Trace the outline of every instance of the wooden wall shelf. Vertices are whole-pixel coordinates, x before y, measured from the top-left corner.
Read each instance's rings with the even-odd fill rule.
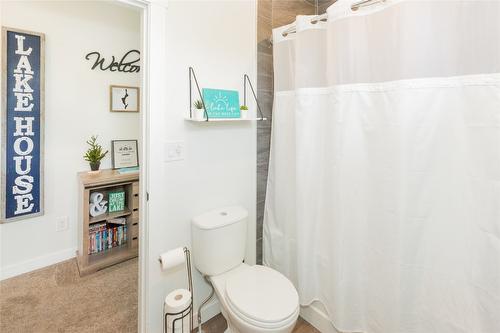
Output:
[[[108,212],[104,214],[95,217],[91,217],[89,220],[89,224],[91,224],[99,222],[106,221],[110,219],[122,217],[125,217],[133,213],[132,212],[129,208],[125,208],[125,210],[117,212],[109,213]]]
[[[187,117],[184,119],[187,121],[199,123],[216,122],[240,122],[261,121],[265,121],[268,119],[266,118],[217,118],[201,119],[195,119]]]
[[[78,241],[77,260],[79,271],[81,276],[92,273],[115,264],[131,259],[138,256],[139,201],[139,172],[121,174],[115,170],[107,169],[97,173],[81,172],[78,174],[79,186],[79,206]],[[102,223],[118,217],[122,217],[126,218],[127,231],[126,236],[127,240],[124,244],[107,249],[100,252],[89,254],[89,229],[93,224]],[[125,191],[125,209],[121,211],[103,214],[95,217],[90,216],[89,211],[89,202],[91,192],[98,191],[107,194],[108,191],[119,187]],[[105,194],[104,200],[108,200]]]

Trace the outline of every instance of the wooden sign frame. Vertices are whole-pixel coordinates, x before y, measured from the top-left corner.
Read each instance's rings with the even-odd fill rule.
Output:
[[[41,33],[6,27],[2,27],[1,31],[2,49],[2,64],[1,62],[2,76],[0,118],[2,128],[0,192],[0,223],[12,222],[43,215],[44,213],[44,132],[45,96],[45,34]],[[8,193],[7,185],[8,173],[13,171],[11,167],[16,163],[12,160],[7,160],[7,154],[10,147],[6,146],[9,133],[7,133],[8,127],[7,121],[11,118],[9,115],[7,90],[8,86],[7,76],[14,73],[7,73],[9,60],[8,55],[8,35],[10,32],[17,33],[26,37],[34,36],[39,38],[39,49],[34,51],[39,51],[39,68],[32,68],[35,73],[32,77],[36,80],[27,80],[32,89],[34,96],[37,88],[38,90],[38,98],[36,101],[31,96],[31,102],[39,104],[35,112],[39,118],[33,120],[34,125],[33,128],[38,128],[38,133],[34,133],[35,142],[33,142],[33,148],[39,156],[32,156],[38,166],[33,175],[28,171],[27,176],[39,176],[36,180],[36,191],[34,199],[35,203],[32,213],[26,212],[20,213],[19,216],[10,216],[11,214],[7,212],[8,208]],[[26,186],[22,185],[18,189],[21,193],[28,192]],[[15,115],[20,117],[30,115],[28,112],[24,111]],[[25,208],[30,206],[29,200],[21,206]],[[25,48],[29,51],[29,40]],[[26,67],[21,74],[26,75]],[[27,98],[25,106],[30,102]],[[35,75],[38,70],[38,79]],[[23,127],[24,132],[29,130]],[[11,194],[14,189],[10,189]],[[21,124],[26,125],[27,121],[25,118],[26,123]]]

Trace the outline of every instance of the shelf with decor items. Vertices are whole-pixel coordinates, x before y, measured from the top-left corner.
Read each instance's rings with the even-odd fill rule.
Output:
[[[243,104],[240,109],[240,113],[235,116],[231,114],[231,117],[216,117],[209,114],[205,97],[205,89],[201,90],[193,67],[189,67],[189,115],[184,118],[187,121],[196,123],[219,122],[238,122],[261,121],[265,121],[268,119],[263,116],[258,99],[252,84],[248,75],[246,74],[243,75],[243,81],[244,95]],[[247,95],[247,83],[254,98],[257,108],[256,116],[252,117],[248,116]],[[193,83],[200,98],[193,103],[193,98],[192,94],[193,88]],[[236,95],[236,99],[238,99],[237,92],[233,91]]]
[[[209,122],[240,122],[259,121],[264,121],[268,119],[266,118],[216,118],[210,118],[209,120],[205,119],[197,119],[186,117],[185,120],[188,121],[197,123],[200,122],[204,123]]]
[[[81,276],[87,275],[121,262],[134,258],[138,256],[139,201],[139,172],[121,174],[118,170],[106,169],[96,173],[82,172],[78,173],[79,188],[78,239],[77,260],[79,271]],[[101,205],[107,207],[105,212],[96,216],[91,215],[92,204],[98,200]],[[111,206],[115,211],[109,211]],[[102,201],[107,201],[103,205]]]

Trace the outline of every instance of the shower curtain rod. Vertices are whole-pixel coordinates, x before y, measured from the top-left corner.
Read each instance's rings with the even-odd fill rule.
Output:
[[[356,11],[361,8],[366,6],[370,6],[375,4],[378,3],[387,1],[385,0],[363,0],[352,4],[351,9],[352,11]],[[311,24],[315,24],[321,21],[326,22],[328,18],[328,16],[326,12],[325,14],[319,15],[316,16],[311,19]],[[296,33],[296,24],[294,24],[294,25],[284,31],[283,32],[282,34],[285,38],[288,34],[295,33]],[[272,43],[272,39],[270,39],[271,45]]]

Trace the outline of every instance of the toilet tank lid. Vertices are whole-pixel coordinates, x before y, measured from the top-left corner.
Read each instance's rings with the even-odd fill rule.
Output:
[[[229,206],[204,213],[193,218],[192,221],[193,225],[201,229],[215,229],[223,227],[240,221],[248,217],[248,211],[244,208],[240,206]]]

